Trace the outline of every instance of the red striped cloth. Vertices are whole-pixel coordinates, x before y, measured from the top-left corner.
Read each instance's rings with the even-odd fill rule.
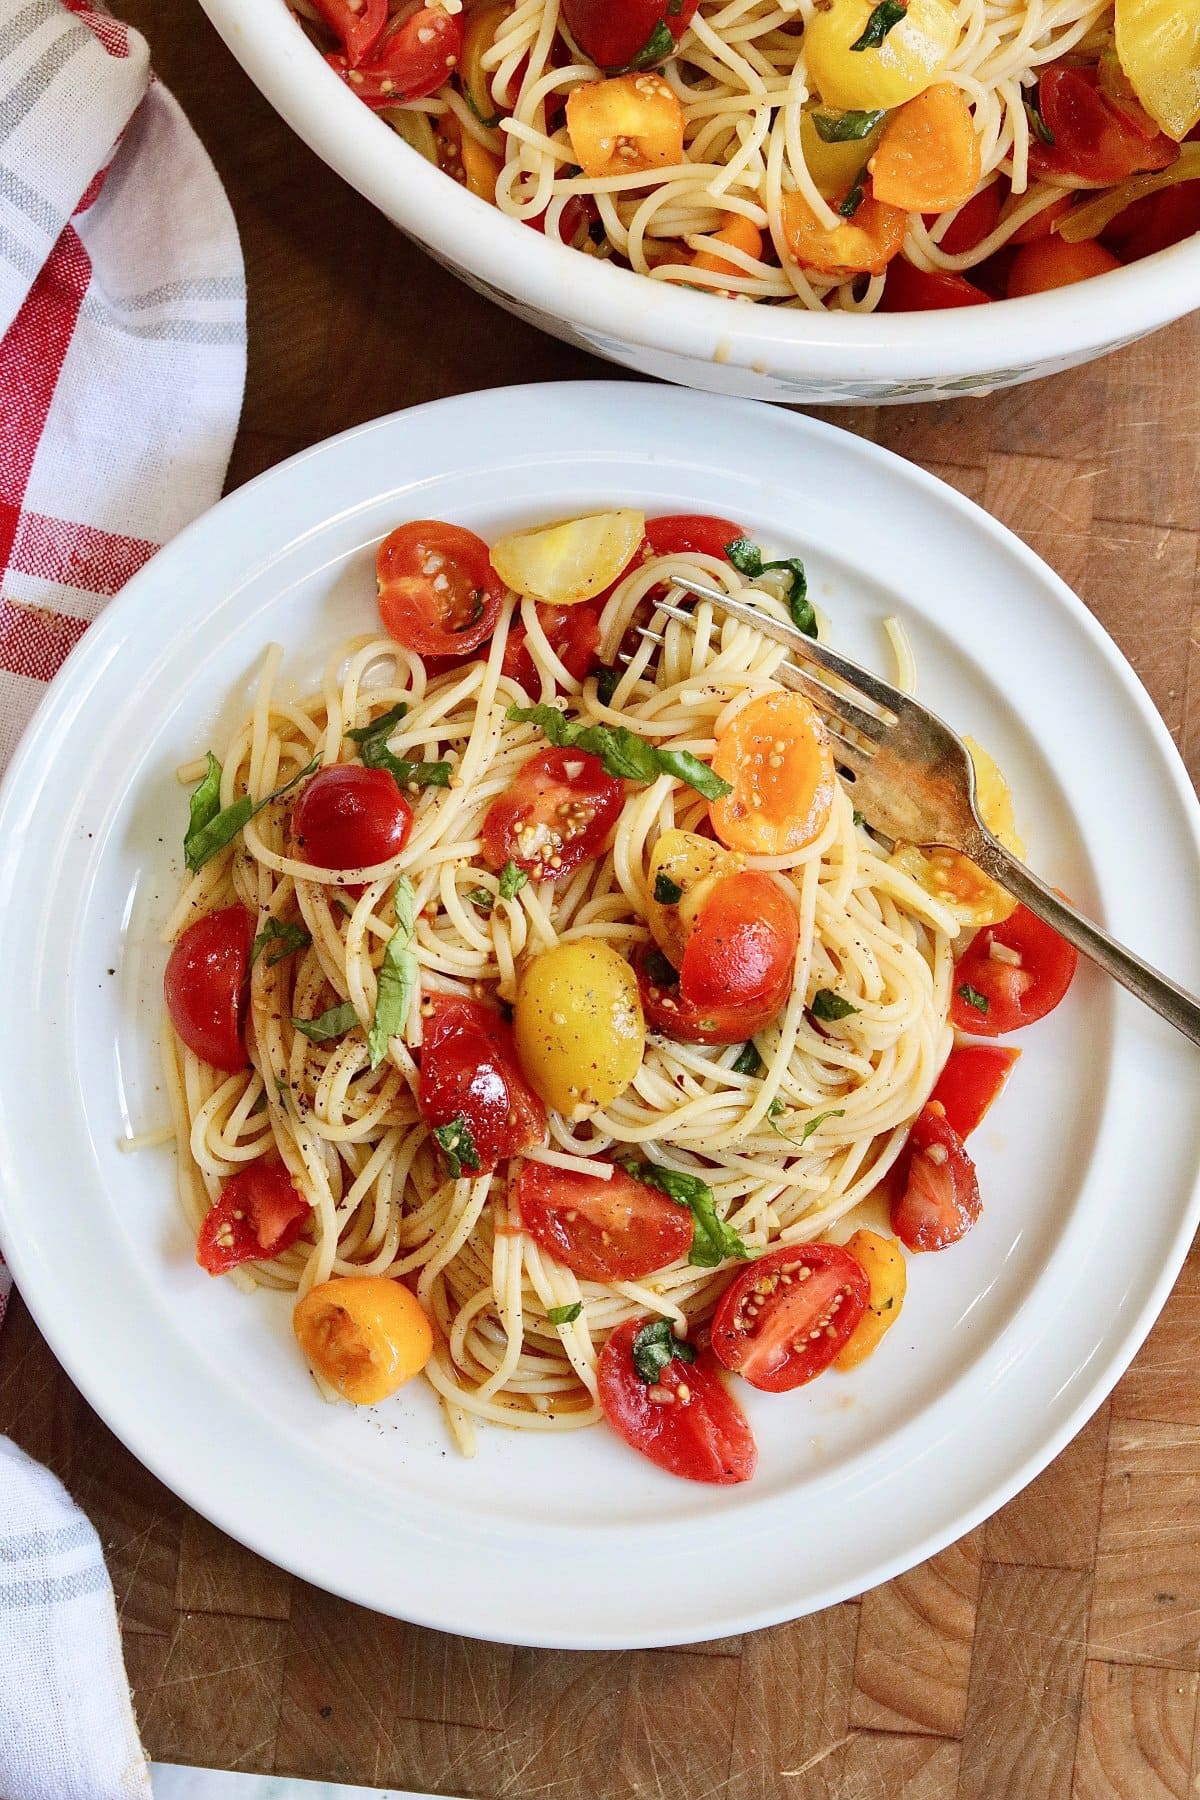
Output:
[[[0,769],[4,765],[46,686],[107,600],[180,528],[219,497],[238,420],[245,375],[245,278],[234,219],[212,164],[172,97],[151,75],[147,45],[137,33],[81,0],[0,0]],[[0,1260],[0,1320],[9,1285]]]

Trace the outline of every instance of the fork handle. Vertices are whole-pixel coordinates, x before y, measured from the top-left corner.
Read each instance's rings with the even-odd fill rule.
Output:
[[[981,829],[978,841],[966,850],[973,861],[1069,942],[1187,1037],[1200,1045],[1200,1000],[1148,964],[1075,909],[1004,848],[991,834]]]

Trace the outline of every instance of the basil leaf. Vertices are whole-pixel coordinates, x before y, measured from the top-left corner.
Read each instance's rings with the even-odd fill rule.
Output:
[[[837,208],[839,215],[845,219],[852,219],[865,199],[865,179],[866,171],[864,167],[856,178],[854,183]]]
[[[490,915],[494,909],[495,897],[488,889],[481,886],[473,889],[466,896],[467,902],[486,915]]]
[[[731,1066],[731,1072],[754,1077],[762,1076],[765,1066],[753,1040],[748,1040]]]
[[[385,741],[398,724],[406,717],[408,710],[408,703],[401,701],[366,726],[347,730],[344,735],[360,746],[372,741]]]
[[[190,820],[184,844],[186,865],[194,872],[232,841],[244,828],[251,818],[273,801],[281,797],[320,766],[320,757],[316,757],[300,771],[257,803],[248,796],[243,796],[223,809],[212,813],[206,800],[201,810],[208,815],[197,829]],[[200,788],[205,788],[212,781],[214,757]],[[200,789],[192,797],[191,807],[194,812]],[[220,765],[216,765],[219,786]]]
[[[656,987],[670,988],[677,986],[680,979],[680,974],[661,951],[656,947],[649,950],[645,957],[643,965],[647,977]]]
[[[695,1361],[696,1353],[692,1345],[675,1337],[670,1321],[664,1318],[659,1318],[645,1324],[635,1335],[631,1348],[631,1354],[636,1372],[647,1385],[655,1385],[673,1360],[690,1364]]]
[[[574,1322],[583,1313],[583,1305],[581,1301],[547,1309],[547,1321],[557,1326]]]
[[[1051,147],[1055,145],[1055,134],[1046,122],[1041,109],[1040,84],[1036,84],[1030,93],[1022,98],[1029,124],[1034,134],[1043,144]]]
[[[348,1001],[329,1009],[314,1019],[308,1020],[293,1017],[291,1022],[295,1028],[314,1043],[321,1043],[344,1035],[358,1023],[357,1013],[352,1003]]]
[[[271,917],[267,921],[262,931],[255,937],[252,947],[250,961],[251,968],[270,942],[277,941],[282,947],[266,959],[268,967],[274,967],[293,952],[308,946],[312,941],[310,933],[303,927]]]
[[[395,884],[393,900],[397,923],[385,949],[377,980],[377,996],[375,1010],[367,1038],[371,1069],[376,1068],[385,1059],[390,1038],[401,1034],[407,1019],[412,996],[419,983],[419,966],[411,945],[415,927],[413,889],[407,877],[400,877]]]
[[[652,1163],[631,1161],[622,1165],[632,1177],[657,1188],[678,1204],[686,1206],[692,1211],[695,1223],[693,1242],[688,1257],[689,1264],[704,1267],[716,1267],[727,1258],[747,1260],[761,1253],[746,1246],[738,1231],[717,1216],[712,1188],[698,1177]]]
[[[885,110],[867,111],[853,110],[844,112],[839,115],[816,110],[809,116],[820,140],[827,144],[842,143],[867,138],[885,116]]]
[[[656,753],[660,770],[684,782],[709,800],[720,799],[732,792],[732,785],[719,776],[707,765],[688,751],[659,748]]]
[[[808,1009],[815,1019],[827,1022],[837,1021],[858,1013],[860,1009],[843,997],[832,990],[822,989],[817,991]]]
[[[820,1125],[829,1119],[845,1117],[845,1109],[832,1109],[818,1115],[804,1125],[801,1132],[800,1143],[804,1144]]]
[[[499,877],[499,899],[510,901],[528,883],[529,875],[510,860],[504,866]]]
[[[608,774],[616,779],[627,779],[647,784],[652,783],[660,771],[659,758],[663,754],[645,739],[622,726],[595,725],[578,729],[572,741],[575,746],[598,756]]]
[[[846,1109],[832,1109],[818,1115],[804,1124],[799,1139],[795,1138],[774,1122],[778,1118],[786,1111],[785,1102],[778,1095],[768,1106],[768,1122],[774,1131],[790,1143],[802,1147],[821,1124],[827,1119],[844,1116]]]
[[[568,747],[574,744],[579,727],[571,723],[560,709],[544,702],[527,707],[512,705],[508,708],[506,716],[510,721],[531,723],[537,726],[554,747]]]
[[[189,867],[192,867],[192,846],[197,837],[208,827],[220,811],[220,789],[222,774],[222,766],[210,749],[206,754],[207,761],[205,775],[189,797],[189,822],[184,842],[185,858]]]
[[[472,1171],[479,1170],[479,1159],[470,1130],[461,1113],[449,1122],[434,1128],[432,1135],[442,1150],[449,1174],[456,1179],[460,1177],[464,1168]]]
[[[748,579],[756,579],[770,570],[783,569],[790,573],[789,589],[785,598],[793,624],[807,636],[817,637],[817,625],[815,613],[807,594],[807,578],[803,562],[798,557],[764,561],[761,550],[750,539],[743,537],[725,545],[725,554],[736,570]]]
[[[642,70],[653,67],[665,60],[673,54],[675,49],[675,39],[665,21],[660,19],[648,40],[632,61],[621,70],[615,71],[619,73]]]
[[[986,1014],[989,1010],[989,1001],[987,996],[967,983],[963,983],[956,991],[958,996],[966,1003],[982,1014]]]
[[[665,905],[674,905],[682,898],[683,888],[660,870],[656,876],[653,891],[653,898],[657,903]]]
[[[364,766],[374,769],[385,769],[402,789],[409,786],[449,788],[453,766],[447,761],[416,762],[396,757],[381,739],[371,738],[362,744],[360,753]]]
[[[621,669],[605,665],[600,667],[597,673],[597,696],[603,705],[609,705],[623,673]]]
[[[862,52],[880,47],[891,30],[907,16],[907,5],[897,0],[880,0],[870,15],[862,35],[848,47],[853,52]]]

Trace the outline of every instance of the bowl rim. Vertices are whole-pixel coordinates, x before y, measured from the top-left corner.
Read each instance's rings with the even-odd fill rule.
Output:
[[[1103,353],[1171,322],[1200,305],[1200,234],[1131,265],[1064,289],[954,311],[951,331],[944,312],[850,314],[754,305],[663,284],[584,256],[509,217],[446,177],[365,106],[314,49],[282,0],[200,0],[209,19],[256,86],[303,141],[358,191],[434,255],[493,296],[533,307],[618,351],[639,349],[751,369],[755,374],[845,380],[994,379],[998,382]],[[1033,359],[1025,347],[1032,338],[1041,346]]]

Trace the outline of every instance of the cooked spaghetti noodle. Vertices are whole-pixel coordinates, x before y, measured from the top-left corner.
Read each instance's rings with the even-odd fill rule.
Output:
[[[706,802],[668,774],[628,789],[609,850],[557,882],[530,882],[509,900],[479,854],[483,815],[541,743],[533,725],[508,719],[509,704],[535,699],[501,671],[509,627],[521,615],[543,696],[565,691],[582,714],[706,758],[720,729],[756,696],[770,691],[783,650],[701,603],[690,626],[656,616],[663,642],[641,641],[606,705],[557,660],[533,604],[506,599],[495,634],[473,660],[431,678],[422,660],[378,633],[340,647],[315,692],[294,700],[280,687],[281,649],[267,651],[251,715],[237,728],[223,758],[221,803],[266,795],[317,760],[327,767],[357,756],[348,734],[404,699],[409,711],[390,739],[398,755],[451,761],[450,786],[420,792],[408,841],[392,862],[344,877],[299,859],[288,831],[289,799],[270,803],[188,881],[163,933],[169,941],[194,919],[239,900],[259,922],[302,925],[312,943],[253,963],[244,1072],[225,1074],[200,1061],[166,1024],[164,1042],[184,1210],[197,1229],[226,1181],[253,1161],[276,1151],[312,1209],[310,1234],[273,1260],[245,1264],[234,1279],[303,1293],[334,1275],[403,1276],[435,1323],[436,1348],[426,1370],[462,1449],[472,1449],[474,1420],[538,1429],[587,1426],[597,1419],[596,1356],[611,1328],[636,1315],[662,1315],[683,1329],[708,1315],[728,1274],[678,1261],[637,1282],[580,1280],[522,1231],[502,1163],[493,1175],[448,1177],[416,1102],[424,1004],[438,991],[511,1002],[522,959],[566,938],[602,939],[624,954],[647,941],[647,858],[663,829],[700,827]],[[537,1162],[600,1175],[621,1149],[703,1177],[748,1246],[807,1241],[826,1232],[879,1185],[948,1054],[954,916],[878,851],[838,783],[828,822],[814,842],[793,856],[747,859],[788,885],[801,922],[792,998],[756,1041],[761,1070],[737,1072],[738,1049],[648,1038],[641,1070],[624,1094],[580,1123],[550,1112],[548,1141],[525,1154]],[[412,885],[419,982],[404,1029],[372,1070],[366,1040],[401,875]],[[603,611],[600,654],[611,662],[634,615],[666,570],[740,589],[728,562],[698,555],[650,559],[621,581]],[[314,1043],[295,1027],[331,1004],[350,1002],[358,1023],[336,1042]],[[815,991],[836,985],[857,1011],[822,1029],[806,1009]],[[756,587],[754,600],[785,617],[781,601]],[[567,1324],[546,1316],[578,1301],[583,1309]]]

